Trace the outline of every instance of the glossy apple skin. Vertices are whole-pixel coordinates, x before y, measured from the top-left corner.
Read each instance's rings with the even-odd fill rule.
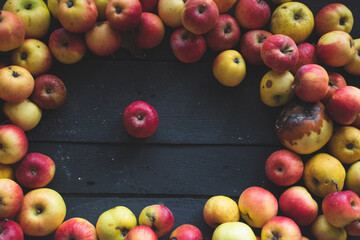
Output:
[[[351,36],[347,33],[342,31],[331,31],[321,36],[317,43],[316,50],[317,55],[319,60],[325,64],[331,67],[340,67],[345,65],[349,63],[353,59],[356,52],[354,41]]]
[[[12,124],[0,125],[0,144],[3,146],[0,150],[0,163],[7,164],[11,164],[15,163],[19,161],[26,155],[28,148],[28,141],[26,136],[23,130],[15,125]]]
[[[49,157],[45,155],[40,153],[35,152],[33,153],[28,153],[21,161],[16,164],[15,169],[15,174],[16,178],[20,185],[29,188],[40,188],[45,186],[50,183],[53,178],[55,174],[55,164],[53,160]]]
[[[346,240],[347,238],[347,234],[344,228],[340,228],[332,226],[330,223],[328,223],[324,215],[319,215],[316,219],[311,226],[311,231],[314,236],[319,240]]]
[[[260,53],[263,61],[267,66],[271,68],[275,71],[282,72],[289,70],[296,65],[299,58],[299,52],[297,47],[294,41],[290,37],[283,35],[278,34],[269,37],[263,42]]]
[[[16,220],[20,225],[26,235],[33,236],[44,236],[48,235],[56,230],[60,226],[64,219],[66,214],[66,206],[64,201],[60,194],[54,190],[47,188],[38,188],[27,193],[24,197],[23,204],[20,211],[17,216]]]
[[[360,198],[355,192],[348,190],[344,191],[334,192],[325,196],[322,202],[322,210],[325,217],[328,222],[332,225],[336,227],[344,227],[354,221],[360,219]]]
[[[311,224],[316,218],[318,214],[318,205],[316,201],[312,197],[305,187],[301,186],[294,186],[289,188],[282,193],[279,198],[279,207],[282,212],[287,216],[293,220],[300,226],[306,226]]]
[[[241,32],[240,28],[234,17],[228,14],[220,15],[215,27],[207,32],[205,36],[207,44],[212,50],[217,51],[222,51],[230,49],[234,47],[238,42],[240,40]]]
[[[325,105],[328,100],[333,95],[336,90],[347,85],[346,81],[342,75],[336,72],[328,72],[329,80],[329,84],[327,93],[323,99],[321,99],[321,100]]]
[[[159,45],[162,41],[165,35],[165,27],[161,19],[156,14],[147,12],[143,12],[141,16],[141,18],[140,22],[135,29],[134,40],[135,45],[139,48],[144,49],[148,49],[153,48]]]
[[[145,138],[149,137],[154,134],[158,126],[159,122],[159,118],[157,113],[153,107],[149,104],[145,102],[141,101],[137,101],[130,104],[125,110],[123,116],[123,124],[126,131],[132,136],[136,138]]]
[[[193,33],[199,35],[204,34],[209,31],[216,26],[219,16],[219,11],[216,4],[213,0],[187,0],[181,13],[181,18],[182,24],[184,28]]]
[[[31,100],[36,103],[39,107],[43,109],[50,110],[56,109],[63,105],[67,98],[67,91],[65,85],[61,79],[54,75],[50,74],[43,74],[45,75],[38,76],[35,80],[35,85],[34,90],[31,96]]]
[[[98,56],[106,56],[112,54],[119,49],[122,43],[122,33],[118,31],[111,27],[108,21],[99,21],[87,32],[85,34],[85,41],[86,45],[92,53]]]
[[[328,32],[336,30],[344,31],[345,32],[350,33],[352,29],[354,21],[352,13],[350,9],[343,4],[339,3],[333,3],[325,5],[316,15],[315,18],[315,30],[319,37]]]
[[[276,216],[268,221],[263,227],[261,231],[261,239],[267,240],[268,239],[278,239],[277,235],[278,236],[281,235],[281,239],[301,240],[302,236],[300,229],[296,223],[291,219],[287,217],[280,216]]]
[[[253,227],[259,228],[263,227],[265,223],[277,215],[278,211],[278,202],[274,195],[266,189],[259,187],[254,186],[246,189],[242,192],[239,198],[238,204],[240,211],[241,219],[245,220],[247,224]]]
[[[60,62],[66,64],[72,64],[78,62],[82,59],[85,54],[86,50],[86,44],[82,34],[72,33],[62,28],[61,28],[52,32],[49,39],[49,48],[54,57]]]
[[[106,18],[109,22],[112,27],[120,31],[128,31],[136,27],[140,23],[141,19],[142,12],[142,8],[141,4],[139,0],[110,0],[106,8]]]
[[[183,224],[175,229],[171,234],[170,236],[170,240],[203,240],[203,236],[201,232],[196,226],[189,224]]]
[[[274,152],[267,158],[265,165],[265,170],[266,174],[270,181],[280,186],[289,186],[296,183],[301,179],[304,169],[304,165],[302,160],[299,155],[291,151],[286,149],[282,149]]]
[[[352,191],[356,193],[360,196],[360,161],[356,161],[358,162],[353,163],[348,169],[346,174],[345,185],[347,189]]]
[[[299,54],[299,58],[295,66],[290,69],[290,72],[295,76],[298,69],[302,66],[308,64],[317,64],[318,62],[317,56],[316,53],[316,49],[314,45],[306,42],[304,42],[296,46],[298,47]]]
[[[142,7],[142,11],[145,12],[151,12],[155,9],[156,9],[159,0],[140,0],[140,1]]]
[[[0,51],[7,52],[5,51],[10,51],[18,47],[23,43],[25,36],[25,31],[22,23],[20,19],[14,14],[10,12],[2,10],[1,12],[0,10],[0,20],[1,18],[0,27]]]
[[[67,220],[60,225],[57,229],[54,236],[54,240],[68,240],[73,238],[77,239],[86,240],[98,240],[96,233],[95,227],[88,221],[86,219],[75,217],[77,218],[72,218]]]
[[[261,57],[260,51],[263,43],[267,38],[273,35],[273,34],[267,31],[263,30],[251,30],[247,32],[240,38],[240,51],[244,58],[246,62],[252,65],[259,66],[264,65],[264,63]]]
[[[201,59],[205,52],[207,47],[205,38],[201,35],[196,35],[182,27],[180,27],[173,32],[171,36],[170,42],[170,46],[176,58],[180,61],[186,63],[192,63],[196,62]]]
[[[329,113],[333,120],[343,125],[349,125],[353,123],[356,119],[360,111],[360,89],[356,87],[350,86],[345,86],[336,90],[330,99],[326,103],[326,107]]]
[[[139,225],[143,225],[149,227],[154,230],[156,236],[160,238],[169,232],[170,232],[174,224],[174,216],[170,209],[163,205],[159,204],[155,204],[146,207],[142,210],[139,216]]]
[[[299,68],[296,73],[294,81],[295,84],[294,91],[298,98],[299,98],[303,101],[308,102],[315,102],[319,101],[325,97],[327,93],[328,89],[329,81],[329,77],[327,71],[321,66],[317,64],[306,64]]]
[[[7,219],[3,220],[0,220],[0,239],[5,240],[22,240],[24,239],[24,235],[22,230],[19,224],[14,221]]]
[[[151,228],[146,226],[140,225],[141,226],[137,226],[131,229],[125,237],[124,240],[157,240],[158,238],[155,233]]]
[[[266,1],[262,0],[239,0],[236,5],[234,14],[236,19],[241,27],[248,29],[260,29],[264,27],[269,21],[271,15],[271,11],[269,6]]]
[[[14,181],[10,179],[0,179],[0,197],[1,201],[0,210],[0,219],[2,219],[13,218],[19,211],[22,205],[23,201],[23,193],[22,189],[19,184]],[[0,236],[1,238],[1,233]]]
[[[348,235],[353,236],[360,236],[360,219],[359,219],[357,220],[356,220],[349,224],[345,226],[345,229]]]
[[[222,240],[237,239],[256,240],[256,237],[252,229],[246,224],[242,222],[228,222],[222,224],[217,227],[213,233],[212,240]]]
[[[173,28],[177,28],[181,26],[182,25],[181,18],[181,13],[185,3],[184,2],[183,0],[159,0],[158,5],[158,14],[164,23],[166,25]]]

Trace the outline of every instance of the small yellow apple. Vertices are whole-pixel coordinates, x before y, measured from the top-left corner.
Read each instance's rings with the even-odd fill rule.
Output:
[[[218,55],[214,60],[212,68],[214,77],[222,84],[225,86],[232,87],[239,85],[245,77],[246,73],[246,65],[244,60],[241,54],[235,50],[225,50]]]
[[[159,16],[164,23],[165,24],[170,27],[174,28],[179,27],[182,25],[181,17],[181,13],[183,8],[185,4],[183,0],[159,0],[158,3],[158,12]]]
[[[220,225],[216,228],[213,234],[212,239],[213,240],[238,240],[242,239],[251,240],[256,240],[256,237],[252,229],[246,224],[242,222],[228,222]]]
[[[5,164],[0,163],[0,179],[5,178],[14,180],[15,179],[15,175],[13,167],[11,165]]]
[[[357,161],[351,165],[347,171],[345,183],[346,188],[356,193],[360,196],[360,161]]]
[[[360,76],[360,42],[360,38],[358,39],[354,39],[354,46],[356,50],[356,53],[353,58],[349,63],[344,66],[344,70],[352,75],[356,76]]]
[[[271,70],[264,75],[261,81],[260,86],[260,95],[262,102],[268,106],[272,107],[276,107],[281,106],[286,104],[292,100],[294,96],[294,91],[293,87],[294,77],[289,71],[282,72],[278,72]]]

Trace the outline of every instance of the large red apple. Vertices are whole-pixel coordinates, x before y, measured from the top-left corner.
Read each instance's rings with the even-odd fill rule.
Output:
[[[127,31],[132,29],[136,27],[140,23],[141,19],[142,12],[142,8],[141,4],[139,0],[110,0],[107,5],[106,10],[106,17],[112,27],[120,31]]]
[[[240,26],[249,29],[260,29],[266,25],[269,21],[271,15],[271,11],[269,6],[267,2],[263,0],[239,0],[236,5],[234,14]]]
[[[264,41],[269,37],[273,35],[273,34],[267,31],[263,30],[250,30],[243,35],[240,40],[240,51],[246,62],[247,63],[258,66],[263,65],[264,63],[261,57],[261,52],[260,54],[261,47]]]

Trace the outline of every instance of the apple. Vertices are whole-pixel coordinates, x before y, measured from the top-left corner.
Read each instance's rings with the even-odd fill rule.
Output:
[[[68,240],[72,239],[91,240],[97,240],[96,230],[93,224],[92,224],[88,221],[85,219],[77,217],[66,220],[57,229],[54,236],[54,240]]]
[[[290,102],[279,114],[276,119],[275,126],[275,131],[278,138],[285,147],[299,154],[310,154],[322,148],[329,140],[333,131],[333,122],[327,113],[324,105],[320,102],[311,103],[307,103],[297,100],[296,101]]]
[[[157,7],[158,3],[159,0],[140,0],[141,5],[142,7],[142,11],[145,12],[150,12],[152,11]]]
[[[149,104],[145,102],[141,101],[135,101],[126,107],[123,116],[123,124],[125,129],[132,137],[139,138],[145,138],[149,137],[154,134],[158,126],[159,120],[158,115],[154,108]]]
[[[182,25],[181,18],[181,12],[185,4],[185,1],[181,0],[159,0],[158,3],[158,14],[164,23],[166,25],[173,28],[177,28],[181,26]]]
[[[49,40],[49,48],[53,56],[60,62],[66,64],[73,64],[81,60],[85,54],[86,50],[86,44],[82,34],[72,33],[63,28],[59,28],[51,33]]]
[[[302,239],[302,235],[300,229],[296,223],[291,219],[287,217],[280,216],[276,216],[271,219],[267,222],[265,224],[262,228],[261,231],[261,239],[268,240],[279,240],[283,239],[300,240]]]
[[[193,33],[198,35],[203,34],[209,31],[216,26],[216,24],[219,18],[219,11],[216,4],[213,0],[187,0],[182,10],[181,14],[181,18],[182,24],[184,28]]]
[[[307,189],[313,194],[319,197],[324,197],[329,194],[334,192],[341,191],[344,185],[346,173],[345,169],[339,160],[330,155],[326,153],[318,153],[310,158],[306,163],[304,169],[303,177],[304,183]]]
[[[240,26],[241,27],[248,29],[260,29],[264,27],[269,21],[271,15],[271,11],[269,6],[267,2],[263,0],[239,0],[236,5],[234,15]]]
[[[318,214],[318,205],[316,201],[312,197],[305,187],[301,186],[294,186],[289,188],[282,193],[279,198],[279,207],[282,212],[287,216],[293,220],[300,226],[306,226],[311,224],[316,218]]]
[[[333,3],[325,5],[316,15],[315,18],[315,29],[318,35],[321,36],[329,32],[336,30],[343,31],[349,33],[351,32],[354,22],[353,15],[350,9],[343,4],[339,3]]]
[[[105,21],[106,19],[106,8],[109,1],[110,0],[94,0],[95,3],[97,8],[98,14],[98,20],[101,21]]]
[[[11,12],[18,16],[22,23],[25,31],[25,38],[35,38],[39,39],[45,36],[49,29],[50,25],[50,13],[45,2],[41,0],[7,0],[3,6],[3,10]]]
[[[329,113],[333,120],[343,125],[349,125],[353,123],[356,119],[360,111],[360,89],[356,87],[350,86],[345,86],[336,90],[330,99],[326,103],[326,107]]]
[[[23,130],[28,131],[36,127],[39,123],[42,117],[42,110],[34,103],[27,99],[25,99],[25,100],[19,103],[4,102],[3,107],[3,111],[8,118],[9,118],[11,122],[19,127]]]
[[[227,222],[238,222],[240,218],[240,214],[238,206],[236,202],[232,199],[226,196],[218,195],[219,196],[214,196],[207,200],[206,204],[204,205],[203,212],[203,216],[205,221],[210,227],[215,228],[219,226],[221,224]]]
[[[218,8],[220,14],[226,13],[227,12],[234,6],[237,1],[238,0],[214,0],[214,1],[216,4]]]
[[[282,186],[289,186],[294,184],[300,180],[303,174],[304,166],[302,159],[299,155],[287,149],[283,149],[273,152],[267,159],[265,165],[265,170],[266,174],[270,181],[277,185]]]
[[[39,76],[35,79],[35,83],[34,90],[31,96],[31,100],[36,104],[42,109],[50,110],[58,108],[63,105],[66,100],[67,96],[67,91],[65,86],[62,80],[56,76],[51,74],[46,74]]]
[[[327,65],[331,67],[339,67],[343,66],[347,64],[355,57],[356,51],[354,41],[351,36],[347,33],[342,31],[331,31],[321,36],[317,43],[316,50],[317,55],[320,61]]]
[[[316,53],[316,49],[314,45],[306,42],[304,42],[296,46],[298,47],[299,54],[299,58],[295,66],[290,69],[290,72],[294,75],[296,75],[297,70],[302,66],[308,64],[317,64],[318,62]]]
[[[351,126],[339,126],[334,132],[328,144],[328,148],[331,155],[335,157],[339,160],[344,164],[350,164],[354,163],[360,159],[360,131],[358,128]]]
[[[57,19],[58,6],[60,1],[61,0],[47,0],[47,6],[49,10],[49,11],[54,18]]]
[[[356,76],[360,76],[360,42],[360,38],[354,40],[354,44],[355,46],[356,52],[352,60],[344,66],[344,70],[352,75]]]
[[[11,102],[18,103],[23,101],[30,96],[34,88],[34,80],[30,72],[26,69],[22,67],[13,65],[0,69],[0,98],[6,101]]]
[[[15,163],[19,161],[26,155],[28,148],[28,141],[26,136],[23,130],[15,125],[9,124],[4,125],[0,125],[0,163],[5,164],[10,164]]]
[[[29,192],[24,196],[23,203],[21,209],[16,218],[17,221],[20,225],[26,235],[33,236],[44,236],[48,235],[56,230],[60,226],[64,219],[66,214],[66,206],[64,201],[60,194],[54,190],[47,188],[39,188]]]
[[[135,28],[140,22],[142,13],[142,8],[141,4],[139,0],[109,0],[106,9],[106,18],[109,22],[112,27],[120,31],[128,31]]]
[[[137,225],[137,220],[135,216],[129,208],[122,206],[117,206],[102,213],[99,217],[96,224],[96,231],[99,239],[104,240],[110,240],[115,239],[124,240],[125,236],[127,235],[129,231]]]
[[[11,12],[6,11],[2,10],[0,13],[0,51],[7,52],[5,51],[10,51],[18,47],[23,43],[25,36],[25,30],[23,25],[21,21],[16,15]]]
[[[182,62],[187,63],[193,63],[199,61],[206,51],[207,47],[205,38],[201,35],[196,35],[182,27],[180,27],[174,31],[171,35],[170,44],[171,49],[176,58]]]
[[[240,216],[246,223],[252,227],[259,228],[263,227],[265,223],[277,215],[278,211],[278,204],[277,200],[273,194],[269,191],[265,189],[260,187],[253,186],[249,187],[242,192],[239,198],[238,204],[240,211]]]
[[[346,188],[354,192],[360,196],[360,161],[354,162],[356,163],[351,164],[347,171],[346,175],[345,184]]]
[[[328,223],[324,215],[319,215],[316,219],[312,224],[311,227],[311,231],[314,236],[319,240],[347,240],[347,234],[344,228],[340,228],[332,226],[330,223]]]
[[[134,44],[139,48],[144,49],[148,49],[153,48],[159,45],[162,41],[165,35],[165,27],[162,21],[159,16],[153,13],[146,12],[142,12],[140,23],[137,26],[134,31]]]
[[[333,72],[328,72],[329,79],[329,83],[328,90],[326,96],[322,99],[320,100],[325,104],[326,104],[327,100],[331,97],[336,90],[342,87],[347,85],[346,81],[342,75],[336,72],[331,71]]]
[[[212,240],[228,240],[241,239],[252,240],[256,240],[256,237],[252,229],[246,224],[242,222],[229,222],[221,224],[217,227],[213,233]]]
[[[159,238],[170,232],[174,224],[174,217],[172,212],[166,206],[159,204],[155,204],[146,207],[142,210],[139,216],[139,225],[143,225],[149,227],[154,230],[155,234]]]
[[[131,229],[125,237],[124,239],[127,240],[157,240],[158,238],[155,233],[151,228],[146,226],[140,225],[141,226],[137,226]]]
[[[85,33],[85,42],[90,51],[96,55],[101,56],[106,56],[112,54],[119,49],[122,43],[122,33],[118,31],[111,27],[108,21],[99,21],[94,25],[92,29]]]
[[[263,30],[251,30],[247,32],[240,38],[240,51],[246,62],[252,65],[259,66],[264,64],[263,60],[262,60],[260,52],[263,42],[269,37],[273,35],[273,34],[267,31]]]
[[[207,32],[205,36],[207,44],[211,50],[218,51],[218,52],[231,49],[237,44],[240,39],[241,32],[239,26],[234,17],[228,14],[221,14],[214,28]]]
[[[12,64],[20,66],[26,68],[34,76],[36,76],[45,73],[50,69],[52,62],[52,56],[48,46],[41,41],[36,39],[26,39],[20,47],[14,50],[11,54]]]
[[[57,17],[62,26],[67,30],[74,33],[84,33],[90,30],[94,25],[97,19],[98,15],[97,7],[94,0],[60,0],[58,6]]]
[[[24,239],[24,235],[22,230],[19,224],[14,221],[7,219],[2,219],[4,220],[0,220],[0,239],[7,240],[22,240]]]
[[[287,2],[278,6],[274,11],[271,18],[270,23],[270,31],[274,34],[281,34],[289,36],[297,44],[302,43],[309,37],[312,32],[314,28],[314,17],[311,11],[305,4],[298,2]]]
[[[356,220],[360,219],[360,198],[355,192],[348,190],[344,191],[334,192],[325,196],[322,202],[322,210],[325,217],[328,222],[332,225],[336,227],[344,227],[349,224]]]
[[[360,219],[356,220],[345,226],[345,229],[348,235],[353,236],[360,236]]]
[[[16,164],[15,168],[15,172],[16,178],[20,185],[24,187],[31,188],[41,188],[45,186],[50,183],[53,178],[55,174],[55,164],[51,158],[41,153],[33,152],[34,153],[29,153],[20,161]]]
[[[0,179],[8,179],[15,180],[15,175],[13,166],[8,164],[4,164],[0,163]]]
[[[22,205],[23,201],[23,193],[22,189],[19,185],[19,184],[14,181],[10,179],[0,179],[0,219],[13,218],[19,211]],[[1,238],[1,233],[0,236]]]
[[[189,224],[183,224],[175,229],[171,234],[170,237],[171,240],[203,240],[203,236],[201,232],[196,226]]]
[[[308,102],[315,102],[319,101],[325,97],[327,93],[328,89],[329,81],[329,77],[327,71],[321,66],[317,64],[306,64],[299,68],[296,73],[294,83],[294,91],[297,97],[303,101]]]
[[[229,87],[234,87],[238,85],[242,82],[246,75],[246,66],[245,62],[240,53],[235,50],[225,50],[216,56],[213,62],[212,69],[213,74],[216,79],[223,85]]]
[[[260,53],[262,59],[266,66],[267,66],[278,72],[282,72],[290,70],[291,68],[295,66],[299,58],[299,52],[297,47],[294,41],[289,37],[285,35],[278,34],[269,37],[264,41],[261,47]]]

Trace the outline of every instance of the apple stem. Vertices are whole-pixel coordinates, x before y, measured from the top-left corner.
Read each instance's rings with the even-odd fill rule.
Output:
[[[205,11],[206,7],[206,5],[204,4],[202,4],[199,9],[199,13],[201,14]]]
[[[67,7],[70,8],[74,6],[74,5],[73,1],[68,1],[67,3]]]
[[[295,50],[288,48],[283,49],[285,50],[281,50],[282,53],[291,53]]]
[[[1,226],[0,227],[0,234],[4,231],[4,227],[7,222],[9,219],[4,219],[4,220]]]
[[[332,179],[332,181],[335,185],[336,189],[336,191],[339,191],[338,186],[338,184],[336,180]]]

